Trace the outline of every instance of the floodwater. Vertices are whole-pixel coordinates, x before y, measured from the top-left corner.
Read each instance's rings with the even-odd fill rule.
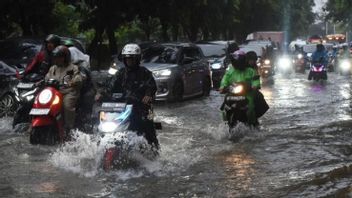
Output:
[[[105,150],[98,144],[100,138],[77,131],[73,142],[55,146],[30,146],[27,132],[15,133],[11,127],[11,118],[0,118],[0,197],[209,197],[352,197],[352,156],[351,78],[329,72],[329,79],[326,83],[308,82],[307,75],[293,74],[286,76],[276,75],[272,82],[263,83],[262,92],[271,108],[260,120],[260,128],[255,130],[241,125],[236,128],[247,134],[241,141],[235,143],[228,140],[228,128],[222,121],[219,109],[224,97],[214,91],[208,98],[196,98],[179,103],[158,103],[155,107],[156,120],[162,122],[164,129],[158,132],[158,137],[161,144],[160,156],[155,160],[139,159],[139,166],[105,172],[101,169],[101,159]]]

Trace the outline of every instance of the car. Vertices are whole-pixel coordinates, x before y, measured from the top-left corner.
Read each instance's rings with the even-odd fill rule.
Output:
[[[10,38],[12,39],[1,40],[0,43],[1,48],[0,49],[0,60],[7,64],[7,65],[14,66],[18,67],[20,69],[24,69],[27,65],[27,64],[31,62],[35,55],[41,50],[42,46],[42,39],[34,38]]]
[[[229,62],[226,58],[226,54],[228,50],[229,45],[234,43],[236,42],[230,41],[200,41],[195,44],[199,47],[200,47],[207,60],[212,72],[212,82],[213,88],[219,88],[222,78],[226,71],[227,66]]]
[[[17,67],[20,70],[24,70],[29,63],[31,63],[36,54],[43,48],[43,38],[33,38],[22,37],[18,38],[12,38],[0,41],[0,60],[8,65]],[[69,39],[72,40],[75,46],[85,54],[85,48],[81,41],[71,38],[66,37],[62,37],[62,44],[64,41]]]
[[[209,95],[211,88],[211,72],[208,63],[199,47],[190,43],[164,43],[154,45],[144,50],[142,58],[141,64],[152,72],[157,84],[156,100],[178,101],[198,95]]]

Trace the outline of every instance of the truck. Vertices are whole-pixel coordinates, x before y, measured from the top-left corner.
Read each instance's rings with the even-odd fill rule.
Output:
[[[258,31],[256,32],[255,32],[248,34],[246,40],[268,40],[274,42],[276,46],[277,44],[278,43],[279,43],[281,47],[282,43],[283,45],[284,39],[284,32],[280,31]]]

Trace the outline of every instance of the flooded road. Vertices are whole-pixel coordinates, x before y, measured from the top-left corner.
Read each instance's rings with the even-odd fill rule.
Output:
[[[352,131],[351,102],[352,82],[350,78],[330,73],[328,82],[323,84],[306,81],[306,75],[296,74],[289,76],[275,76],[273,83],[263,83],[262,91],[270,107],[269,111],[260,119],[260,130],[251,130],[243,126],[236,129],[246,131],[246,137],[236,144],[228,140],[228,129],[222,122],[219,108],[224,97],[213,91],[209,98],[197,98],[180,103],[172,104],[158,103],[155,108],[156,120],[161,121],[164,128],[158,135],[161,145],[160,157],[156,161],[142,160],[139,167],[105,173],[101,168],[100,160],[104,152],[97,144],[97,138],[80,132],[75,132],[75,141],[59,146],[30,146],[28,135],[24,133],[14,133],[11,128],[11,118],[0,118],[0,197],[331,197],[352,197]]]

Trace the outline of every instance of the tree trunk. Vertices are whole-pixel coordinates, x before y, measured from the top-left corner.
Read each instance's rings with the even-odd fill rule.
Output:
[[[117,45],[116,40],[113,29],[114,28],[108,27],[106,31],[107,35],[108,35],[109,43],[110,55],[113,55],[118,53],[117,50]]]
[[[170,39],[168,33],[168,24],[163,20],[161,21],[162,31],[162,38],[164,42],[166,42],[170,41]]]

